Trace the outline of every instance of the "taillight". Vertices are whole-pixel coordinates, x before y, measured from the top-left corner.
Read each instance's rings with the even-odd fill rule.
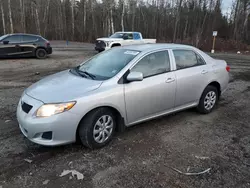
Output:
[[[47,47],[50,46],[50,42],[48,41],[45,42],[45,43]]]
[[[228,66],[226,66],[227,73],[228,72],[230,71],[230,67]]]

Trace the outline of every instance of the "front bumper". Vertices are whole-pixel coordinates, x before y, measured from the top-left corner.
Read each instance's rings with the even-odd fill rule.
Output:
[[[51,146],[62,145],[75,142],[76,138],[76,133],[77,127],[80,121],[81,117],[68,111],[63,113],[54,115],[50,117],[40,118],[34,116],[37,109],[44,103],[31,97],[25,94],[24,94],[20,100],[18,104],[17,111],[17,118],[21,132],[31,141],[38,144],[47,146]],[[23,111],[21,103],[24,102],[33,106],[31,110],[27,113]],[[44,134],[50,132],[52,134],[51,138],[44,138]]]
[[[99,52],[105,51],[105,47],[95,47],[95,50]]]
[[[47,47],[46,51],[47,51],[48,54],[52,54],[52,47]]]

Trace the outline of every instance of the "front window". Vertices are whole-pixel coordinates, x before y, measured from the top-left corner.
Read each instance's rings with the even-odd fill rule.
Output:
[[[115,33],[108,38],[123,38],[124,37],[124,33]]]
[[[4,35],[0,37],[0,41],[1,41],[6,37],[9,35],[7,34],[8,35]]]
[[[140,72],[142,73],[144,78],[168,72],[170,71],[170,61],[168,51],[162,51],[158,52],[155,52],[148,55],[143,58],[133,67],[131,71],[134,72]]]
[[[21,41],[21,36],[19,35],[14,35],[10,36],[4,39],[5,41],[9,41],[9,43],[20,43]]]
[[[105,80],[111,78],[121,71],[124,67],[140,53],[140,51],[131,50],[120,48],[114,48],[112,49],[104,52],[95,56],[80,66],[78,67],[78,71],[84,73],[84,72],[88,74],[92,79],[101,80]]]

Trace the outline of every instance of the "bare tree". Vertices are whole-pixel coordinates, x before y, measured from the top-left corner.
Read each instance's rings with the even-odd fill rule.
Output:
[[[122,5],[122,9],[121,20],[121,26],[123,32],[124,30],[124,19],[125,9],[125,5],[123,1]]]
[[[211,46],[211,34],[213,30],[217,30],[220,41],[231,39],[236,39],[244,43],[250,44],[250,39],[249,35],[250,31],[250,0],[233,0],[235,3],[230,19],[221,13],[221,0],[169,0],[171,1],[162,0],[67,0],[0,0],[1,21],[0,28],[0,34],[17,31],[40,34],[51,40],[70,40],[87,41],[91,42],[98,37],[107,35],[119,30],[123,31],[127,29],[142,32],[143,36],[151,38],[157,38],[158,41],[180,41],[200,47]]]
[[[13,33],[14,33],[13,22],[12,15],[11,4],[11,0],[8,0],[8,8],[9,14],[10,28],[10,32]]]
[[[176,40],[177,32],[178,23],[180,19],[181,9],[182,4],[182,0],[179,0],[179,6],[178,4],[177,14],[175,22],[174,29],[173,42],[177,41]]]
[[[44,34],[42,35],[46,35],[47,29],[47,25],[49,12],[50,0],[48,0],[47,3],[45,10],[44,17],[43,16],[44,29],[44,33],[43,31]]]
[[[35,17],[35,23],[38,35],[39,34],[41,34],[40,23],[39,19],[39,15],[37,6],[37,2],[38,1],[34,0],[32,2],[32,7],[34,11]]]
[[[26,0],[20,0],[20,5],[21,19],[21,23],[22,29],[24,33],[26,32],[26,28],[25,17],[25,6],[24,1]]]
[[[86,10],[87,4],[87,0],[84,0],[84,6],[83,4],[84,8],[83,12],[84,10],[83,18],[84,16],[83,21],[83,26],[84,30],[83,30],[85,34],[86,30],[86,26],[87,12],[87,8]]]
[[[3,32],[5,35],[6,33],[6,29],[5,20],[5,16],[3,6],[3,0],[0,1],[1,5],[1,8],[2,18]]]
[[[72,0],[71,10],[72,22],[72,40],[74,40],[74,37],[75,33],[74,35],[75,29],[75,25],[74,12],[75,0]]]

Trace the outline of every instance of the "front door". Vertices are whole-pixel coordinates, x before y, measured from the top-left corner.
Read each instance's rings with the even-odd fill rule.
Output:
[[[170,72],[170,64],[169,55],[167,50],[150,53],[142,58],[129,72],[139,72],[143,73],[143,80],[141,81],[128,83],[124,85],[126,109],[127,115],[127,120],[129,124],[135,123],[145,119],[157,116],[169,110],[173,109],[174,105],[175,96],[176,82],[174,73]]]
[[[21,39],[20,35],[13,35],[8,37],[7,37],[3,40],[3,44],[5,51],[5,55],[11,56],[16,55],[18,55],[20,52],[20,45]]]

